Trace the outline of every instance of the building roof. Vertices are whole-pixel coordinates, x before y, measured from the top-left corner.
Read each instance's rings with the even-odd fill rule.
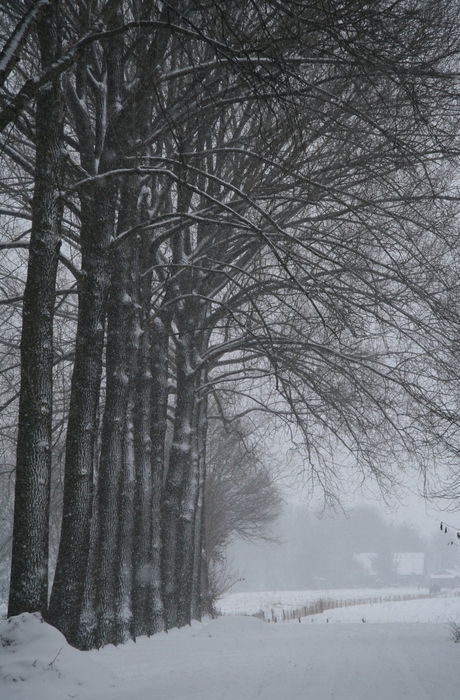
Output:
[[[452,569],[442,569],[432,574],[428,577],[431,580],[447,579],[451,579],[460,578],[460,570],[454,568]]]
[[[421,552],[398,552],[393,554],[394,562],[397,574],[401,576],[423,576],[425,572],[425,553]]]

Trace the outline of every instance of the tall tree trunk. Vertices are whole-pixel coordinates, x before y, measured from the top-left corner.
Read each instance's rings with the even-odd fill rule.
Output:
[[[167,629],[178,626],[178,595],[176,573],[178,525],[182,485],[184,472],[189,468],[192,445],[192,430],[194,383],[192,378],[185,376],[184,369],[177,371],[177,401],[173,440],[170,453],[167,478],[163,490],[161,506],[161,552],[163,601],[165,609],[165,624]]]
[[[189,300],[179,299],[176,305],[177,309],[176,321],[178,329],[178,335],[176,343],[176,404],[173,439],[170,452],[168,470],[164,487],[161,506],[162,582],[166,628],[179,626],[179,598],[183,593],[178,579],[179,557],[186,549],[179,542],[179,537],[184,537],[184,531],[180,526],[180,518],[188,517],[189,486],[197,461],[194,448],[196,444],[195,413],[196,399],[194,366],[195,362],[195,317]]]
[[[126,292],[129,299],[127,333],[125,344],[127,356],[126,361],[126,372],[129,386],[123,431],[122,458],[122,466],[118,504],[118,538],[115,562],[115,636],[114,643],[120,643],[137,636],[134,602],[137,591],[135,587],[135,569],[139,563],[139,556],[148,551],[149,515],[147,504],[150,496],[148,450],[139,455],[139,444],[136,445],[136,437],[135,421],[138,417],[138,404],[141,397],[137,396],[137,391],[141,390],[138,379],[140,373],[146,367],[141,362],[148,350],[143,347],[144,336],[141,325],[142,319],[142,308],[140,302],[143,281],[140,268],[143,250],[141,238],[132,238],[129,242],[129,265],[126,283]],[[146,429],[146,417],[141,411],[140,417],[144,438]],[[147,392],[143,395],[144,401],[149,399],[149,382],[147,377]],[[134,214],[137,197],[133,199],[132,210]],[[143,504],[142,513],[138,512],[139,502]],[[140,464],[136,463],[136,457],[142,457]]]
[[[132,579],[132,604],[134,636],[149,634],[151,629],[149,622],[149,593],[153,580],[153,564],[151,560],[152,496],[152,460],[151,415],[153,410],[151,358],[150,305],[152,274],[151,270],[150,241],[145,235],[137,244],[136,277],[138,320],[139,325],[137,330],[138,340],[136,372],[133,381],[134,400],[133,423],[133,439],[135,478]]]
[[[137,375],[135,383],[135,397],[133,429],[134,433],[134,455],[136,478],[134,502],[133,578],[132,585],[134,632],[136,636],[148,634],[149,630],[147,605],[149,586],[153,573],[150,558],[151,521],[152,517],[151,506],[152,493],[151,468],[151,461],[152,455],[150,429],[150,419],[152,396],[152,376],[150,370],[150,355],[148,324],[143,323],[143,334],[141,338],[138,359]]]
[[[204,525],[204,514],[203,512],[202,519],[203,524],[202,529],[201,570],[200,576],[201,582],[200,599],[201,615],[213,617],[214,615],[213,602],[211,592],[209,576],[209,559],[206,546],[206,533]]]
[[[132,594],[133,572],[133,546],[134,542],[133,533],[133,514],[135,490],[135,473],[133,427],[133,414],[134,398],[131,393],[126,411],[125,424],[123,429],[122,466],[121,476],[119,484],[118,505],[117,540],[115,558],[114,636],[110,641],[115,644],[125,643],[129,638],[135,639]],[[136,358],[135,352],[132,357]]]
[[[165,472],[168,398],[169,393],[168,382],[168,370],[169,366],[168,355],[170,336],[171,311],[165,311],[158,314],[153,320],[151,326],[152,409],[151,428],[151,443],[152,449],[151,472],[151,487],[150,564],[149,589],[147,593],[148,616],[148,633],[152,634],[162,630],[165,626],[162,581],[162,548],[164,544],[161,531],[161,515],[163,488]]]
[[[74,368],[72,376],[66,446],[63,515],[60,545],[49,611],[50,621],[64,633],[70,643],[76,646],[87,646],[87,634],[80,628],[89,560],[91,537],[91,517],[93,513],[93,489],[98,429],[98,413],[102,372],[106,314],[110,283],[110,245],[114,237],[119,184],[115,177],[108,175],[89,182],[80,189],[81,209],[81,231],[80,236],[82,273],[79,288],[79,301]],[[114,118],[105,125],[105,114],[118,115],[122,81],[121,47],[117,39],[106,42],[104,54],[107,78],[105,109],[101,110],[97,127],[101,127],[105,135],[100,158],[93,154],[95,169],[99,176],[110,172],[119,165],[124,143],[118,130],[123,128]],[[83,127],[79,135],[81,152],[86,154],[85,132]],[[119,14],[110,19],[110,28],[117,28],[122,20]]]
[[[63,515],[60,544],[49,612],[50,621],[64,633],[69,643],[79,647],[80,617],[89,557],[95,453],[98,427],[98,411],[102,370],[106,308],[110,280],[109,269],[109,246],[113,235],[116,194],[116,187],[110,182],[99,180],[94,185],[94,190],[89,203],[84,202],[81,235],[82,261],[82,281],[80,286],[75,358],[71,387],[66,446]]]
[[[98,516],[97,501],[93,497],[92,502],[92,515],[90,533],[90,548],[85,578],[83,598],[80,617],[78,637],[78,648],[84,650],[89,650],[95,647],[97,636],[97,617],[95,601],[95,591],[96,553],[94,544],[97,540],[98,524]],[[97,488],[97,480],[95,480],[95,488]]]
[[[16,615],[25,611],[40,611],[46,615],[48,600],[48,547],[51,458],[53,332],[55,293],[62,211],[60,200],[63,136],[63,108],[59,79],[42,86],[38,91],[36,107],[36,150],[35,185],[32,206],[32,225],[27,279],[24,293],[21,347],[21,384],[19,408],[12,560],[8,615]],[[55,0],[43,12],[37,27],[42,69],[46,70],[58,57],[60,48],[59,2]]]
[[[176,577],[178,596],[178,626],[190,624],[192,617],[199,617],[199,605],[201,566],[202,526],[202,511],[204,503],[204,486],[206,471],[207,394],[206,382],[207,372],[205,367],[195,369],[195,383],[192,437],[193,437],[189,468],[183,474],[178,524],[176,571]],[[203,331],[205,312],[205,302],[201,302],[200,316],[196,316],[195,327],[194,338],[194,348],[199,348],[199,356],[204,355],[209,339],[209,332]],[[196,366],[199,358],[194,350],[194,365]]]
[[[124,446],[129,392],[129,369],[128,348],[132,300],[128,292],[129,258],[128,243],[124,243],[113,251],[111,258],[111,284],[107,314],[106,383],[106,399],[102,423],[101,446],[98,481],[98,518],[99,526],[96,547],[96,608],[98,616],[98,646],[114,642],[116,637],[115,626],[117,560],[120,490],[123,477]],[[126,187],[123,195],[118,224],[120,232],[131,221],[132,207],[132,198]]]
[[[202,602],[204,581],[202,576],[203,570],[203,561],[205,512],[206,455],[207,427],[207,417],[208,395],[205,386],[207,375],[206,368],[202,368],[200,386],[201,390],[198,401],[198,423],[197,428],[198,440],[198,493],[195,516],[195,523],[192,585],[190,610],[192,619],[201,619],[203,612]]]
[[[199,497],[199,466],[198,436],[199,412],[197,397],[197,387],[195,384],[193,413],[192,418],[191,446],[187,468],[183,473],[178,514],[177,537],[176,574],[177,600],[177,625],[181,627],[191,622],[191,613],[193,582],[193,568],[195,553],[195,536],[196,516]]]

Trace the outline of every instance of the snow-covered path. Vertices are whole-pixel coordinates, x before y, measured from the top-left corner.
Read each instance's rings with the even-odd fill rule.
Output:
[[[453,700],[458,698],[460,677],[460,646],[453,643],[446,625],[417,623],[359,624],[309,624],[269,625],[251,618],[228,617],[217,620],[202,628],[141,641],[123,649],[107,648],[91,655],[124,675],[123,684],[102,698],[114,700],[278,700]],[[124,671],[120,672],[120,663],[124,665]]]
[[[269,624],[252,617],[228,616],[146,638],[117,647],[107,646],[99,651],[81,652],[70,647],[60,632],[49,626],[36,614],[25,614],[0,623],[0,700],[174,700],[458,700],[460,684],[460,644],[453,643],[449,620],[460,621],[460,597],[453,597],[355,606],[326,611],[322,614],[285,623]]]

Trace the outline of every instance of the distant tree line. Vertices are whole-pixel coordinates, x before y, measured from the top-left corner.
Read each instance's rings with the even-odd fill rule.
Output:
[[[210,610],[209,567],[233,533],[261,535],[280,505],[269,469],[258,461],[248,436],[254,410],[291,427],[311,476],[331,501],[343,470],[357,469],[391,491],[394,460],[411,458],[421,469],[434,454],[455,455],[457,444],[457,370],[458,310],[456,159],[458,151],[458,1],[440,0],[363,3],[358,1],[142,0],[6,0],[1,20],[0,93],[2,176],[0,184],[1,252],[2,441],[16,444],[14,513],[9,615],[38,610],[76,646],[87,649],[182,625]],[[59,541],[53,584],[49,592],[50,541]],[[212,509],[211,485],[227,494],[226,507]],[[218,442],[240,459],[227,474]],[[60,506],[60,523],[49,533],[54,493]],[[231,509],[241,497],[247,506],[243,521]]]
[[[275,530],[281,545],[267,543],[257,547],[245,545],[239,541],[230,549],[230,556],[244,581],[239,587],[244,585],[246,590],[297,590],[316,588],[345,588],[353,586],[386,585],[401,581],[397,574],[395,553],[424,553],[427,569],[424,573],[419,571],[417,584],[425,584],[424,575],[436,570],[440,549],[438,537],[435,544],[424,539],[415,528],[405,523],[396,524],[385,519],[375,507],[358,505],[347,509],[346,513],[332,517],[325,515],[320,518],[304,505],[291,505],[284,508]],[[374,576],[370,576],[357,555],[364,553],[369,566],[373,566]],[[434,534],[439,535],[435,527]]]

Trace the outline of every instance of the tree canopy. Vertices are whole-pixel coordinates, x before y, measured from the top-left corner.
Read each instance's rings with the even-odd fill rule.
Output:
[[[412,461],[421,470],[438,458],[455,462],[458,449],[457,282],[458,3],[451,0],[357,2],[173,0],[166,2],[127,0],[39,0],[35,3],[7,0],[1,22],[0,121],[3,174],[0,182],[2,371],[6,379],[1,401],[6,460],[15,463],[15,499],[9,614],[39,610],[77,646],[87,648],[188,623],[208,606],[209,563],[217,524],[206,534],[206,494],[218,474],[220,440],[239,464],[225,475],[227,504],[214,516],[222,526],[241,490],[256,520],[234,521],[235,532],[260,535],[277,508],[268,465],[256,469],[232,431],[254,410],[272,416],[295,432],[307,469],[329,500],[336,498],[342,476],[352,469],[391,490],[397,465]],[[50,511],[61,502],[51,520],[60,530],[58,554],[50,553]],[[250,491],[267,488],[267,507],[258,513]],[[52,590],[48,590],[49,561],[55,574]]]

